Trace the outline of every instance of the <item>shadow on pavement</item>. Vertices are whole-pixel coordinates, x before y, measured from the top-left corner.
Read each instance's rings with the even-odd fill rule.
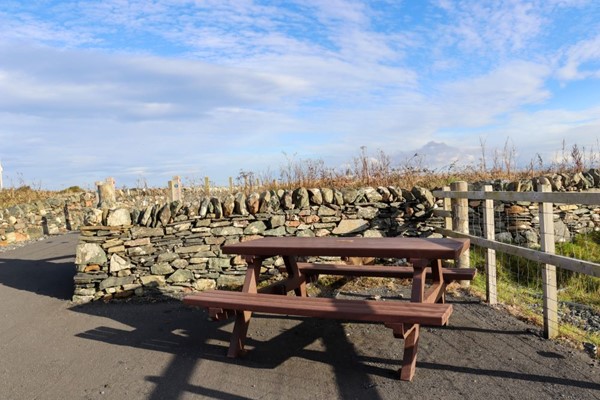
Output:
[[[353,345],[347,339],[342,324],[336,321],[296,318],[281,319],[297,323],[293,327],[283,330],[275,337],[262,341],[252,337],[247,339],[247,347],[252,349],[243,358],[231,359],[226,357],[233,321],[209,322],[206,312],[189,308],[174,300],[148,305],[131,303],[109,304],[90,304],[73,307],[71,311],[111,318],[134,328],[133,330],[124,330],[103,326],[78,334],[78,337],[121,346],[128,346],[169,353],[175,356],[165,369],[162,376],[147,376],[146,380],[157,385],[149,399],[177,398],[184,392],[220,399],[245,399],[239,396],[191,383],[193,371],[204,361],[218,362],[227,365],[235,365],[250,369],[274,369],[293,358],[300,358],[329,365],[335,378],[340,395],[347,399],[368,389],[369,375],[377,375],[392,379],[396,377],[396,369],[388,369],[361,364]],[[259,327],[275,323],[279,318],[254,314],[251,324]],[[305,348],[320,339],[326,349],[322,351]],[[365,398],[381,399],[375,391],[369,391]],[[383,363],[396,364],[400,360],[379,360]],[[248,375],[253,376],[254,372],[249,371]]]
[[[72,240],[62,240],[58,237],[41,242],[32,244],[15,250],[0,254],[0,284],[20,290],[26,291],[63,300],[71,300],[73,293],[73,278],[75,274],[74,255],[74,245],[71,254],[52,254],[58,252],[49,250],[46,257],[39,257],[38,250],[42,249],[42,243],[49,244],[57,243],[58,247],[70,246]],[[29,253],[26,249],[33,249]]]

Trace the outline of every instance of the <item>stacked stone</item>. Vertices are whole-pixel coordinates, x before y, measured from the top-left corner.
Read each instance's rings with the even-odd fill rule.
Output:
[[[498,203],[495,207],[495,239],[501,242],[517,244],[532,248],[538,248],[540,244],[539,229],[539,204],[528,202],[513,202],[509,203]],[[587,233],[600,230],[600,206],[574,205],[555,205],[553,210],[554,232],[556,242],[569,242],[573,235]],[[483,236],[483,210],[481,201],[469,201],[470,233],[476,236]]]
[[[0,210],[0,246],[21,241],[38,239],[44,235],[55,235],[78,229],[81,224],[83,211],[87,204],[83,195],[67,195],[61,197],[17,205]]]
[[[109,210],[90,210],[85,219],[88,226],[82,227],[80,241],[77,250],[74,301],[83,302],[148,294],[173,295],[210,288],[242,284],[247,264],[241,257],[223,254],[220,248],[226,244],[272,236],[320,237],[333,235],[374,237],[393,236],[430,236],[435,228],[425,225],[436,201],[428,190],[420,188],[404,191],[391,187],[370,188],[334,190],[335,189],[300,188],[293,191],[268,191],[261,193],[227,195],[222,199],[207,197],[193,204],[184,204],[180,202],[148,206],[140,210],[121,207]],[[283,262],[279,257],[264,262],[264,274],[277,275]]]

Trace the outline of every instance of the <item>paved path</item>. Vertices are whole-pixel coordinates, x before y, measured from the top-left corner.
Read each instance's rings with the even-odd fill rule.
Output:
[[[600,369],[585,355],[539,338],[529,326],[485,305],[456,300],[450,327],[424,330],[415,379],[411,384],[393,379],[401,357],[401,342],[392,338],[390,331],[379,325],[264,316],[254,317],[250,330],[250,347],[257,346],[242,360],[231,360],[225,357],[231,323],[208,323],[203,312],[182,307],[179,302],[91,304],[78,307],[69,302],[73,272],[73,255],[77,236],[73,234],[52,238],[0,254],[0,399],[185,399],[202,398],[225,399],[506,399],[600,399]]]

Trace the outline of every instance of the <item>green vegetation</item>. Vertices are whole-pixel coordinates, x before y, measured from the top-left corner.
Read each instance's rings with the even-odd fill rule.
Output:
[[[497,252],[497,287],[498,301],[506,306],[513,313],[518,316],[541,326],[543,322],[542,309],[542,283],[541,264],[520,257]],[[600,278],[557,268],[557,275],[559,298],[562,311],[567,311],[570,303],[579,303],[591,307],[596,313],[600,313]],[[593,233],[577,235],[572,242],[557,244],[556,249],[557,254],[600,263],[600,232]],[[600,346],[600,334],[587,332],[581,328],[562,321],[559,325],[559,331],[562,338],[570,342],[580,344],[585,341]],[[484,297],[486,292],[485,259],[485,249],[475,247],[471,252],[471,265],[476,266],[481,272],[472,283],[471,290],[479,296]]]

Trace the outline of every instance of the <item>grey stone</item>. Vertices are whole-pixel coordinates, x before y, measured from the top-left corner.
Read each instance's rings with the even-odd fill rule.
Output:
[[[114,254],[111,256],[109,270],[111,273],[115,273],[126,269],[131,269],[132,265],[129,261],[121,257],[117,254]]]
[[[390,202],[392,199],[392,194],[388,188],[383,186],[376,187],[378,192],[381,196],[381,201],[386,202]]]
[[[292,192],[286,190],[282,196],[281,197],[280,204],[281,202],[281,207],[285,210],[290,210],[294,208],[294,206]]]
[[[202,291],[216,289],[217,285],[215,280],[211,279],[197,279],[193,284],[193,288],[198,291]]]
[[[143,256],[151,254],[155,253],[154,252],[154,247],[152,246],[139,246],[135,247],[132,247],[128,249],[127,250],[127,254],[131,256]]]
[[[249,213],[253,215],[258,213],[260,208],[260,196],[258,193],[254,192],[247,197],[246,202],[246,206]]]
[[[511,233],[509,232],[500,232],[495,235],[495,240],[499,242],[506,243],[512,243],[513,241],[513,237]]]
[[[243,230],[240,228],[229,226],[230,227],[217,228],[213,228],[211,231],[214,236],[232,236],[237,235],[239,236],[243,234]]]
[[[231,266],[231,258],[210,258],[208,264],[209,269],[214,270],[220,270],[224,268],[227,268]]]
[[[126,277],[110,277],[100,282],[99,286],[99,290],[103,290],[109,288],[111,288],[134,283],[136,277],[132,276],[128,276]]]
[[[97,282],[107,278],[109,276],[105,273],[96,273],[98,274],[90,273],[77,273],[74,277],[73,279],[75,284],[88,284]]]
[[[272,229],[267,230],[263,232],[263,235],[266,236],[277,236],[277,237],[286,235],[286,228],[283,226],[279,226],[279,227]]]
[[[295,208],[302,209],[308,208],[310,206],[310,202],[308,192],[306,188],[298,188],[293,192],[292,196],[292,200]]]
[[[171,212],[170,208],[168,204],[166,204],[158,211],[157,216],[157,218],[163,226],[165,226],[171,222]]]
[[[182,269],[186,268],[189,264],[187,260],[183,259],[178,259],[176,260],[172,261],[170,265],[174,268],[178,269]]]
[[[234,210],[235,214],[246,216],[249,214],[246,205],[246,197],[244,193],[239,192],[235,195],[235,199]]]
[[[277,194],[273,191],[271,191],[271,197],[269,201],[269,209],[273,211],[273,212],[277,212],[281,207],[281,200]]]
[[[174,283],[186,282],[191,280],[195,278],[192,271],[181,269],[179,269],[167,278],[167,282]]]
[[[320,189],[322,196],[323,200],[323,204],[327,205],[332,204],[333,204],[334,200],[334,193],[332,189],[328,188],[322,188]]]
[[[244,281],[244,276],[226,275],[221,275],[217,280],[217,286],[221,288],[237,288],[243,285]]]
[[[554,222],[554,228],[555,242],[567,242],[571,240],[571,234],[566,224],[561,220],[557,220],[555,221]]]
[[[224,217],[228,217],[234,213],[235,207],[235,198],[232,194],[228,194],[224,199],[222,205],[223,215]]]
[[[267,227],[263,221],[255,221],[253,222],[252,222],[244,229],[243,234],[248,235],[262,234],[267,228]]]
[[[164,235],[164,231],[163,228],[136,227],[132,227],[131,230],[131,234],[133,239],[134,239],[145,237],[159,237]]]
[[[274,215],[270,218],[269,223],[269,224],[272,229],[277,227],[282,226],[285,224],[285,216],[283,215]]]
[[[76,254],[75,263],[81,265],[95,264],[102,265],[107,262],[107,257],[105,252],[100,245],[93,243],[86,243],[84,244],[79,244],[76,249]]]
[[[333,230],[333,234],[340,235],[344,235],[352,233],[359,233],[364,231],[369,228],[369,224],[367,221],[360,219],[346,219],[339,222],[337,227]]]
[[[428,208],[432,208],[435,204],[435,199],[432,194],[428,189],[419,186],[415,186],[411,191],[416,200],[420,202],[425,204]]]
[[[371,187],[367,187],[366,189],[365,187],[365,196],[368,202],[373,203],[380,202],[383,200],[383,196],[375,189]]]
[[[165,277],[161,275],[146,275],[148,276],[144,276],[140,277],[140,280],[143,286],[148,286],[153,287],[160,286],[164,286],[166,283]]]
[[[379,211],[377,208],[371,207],[358,207],[357,213],[357,217],[359,218],[366,219],[372,219],[376,217]]]
[[[106,226],[126,226],[131,225],[131,215],[127,208],[117,208],[117,209],[109,211],[108,216],[106,220]]]
[[[310,204],[311,203],[315,205],[322,205],[324,201],[322,193],[320,189],[316,188],[309,188],[308,191]]]
[[[378,230],[374,230],[370,229],[371,230],[366,230],[363,234],[364,237],[376,238],[380,237],[384,237],[386,236],[382,232]]]
[[[206,218],[206,216],[208,212],[208,207],[210,203],[210,199],[208,198],[203,198],[203,199],[200,204],[200,207],[198,212],[198,216],[201,218]]]
[[[211,197],[211,203],[213,211],[213,213],[216,219],[219,219],[223,217],[223,209],[221,203],[218,198],[213,197],[212,199]]]
[[[207,251],[211,250],[209,245],[194,245],[192,246],[187,246],[179,247],[175,249],[175,252],[180,254],[183,253],[194,253]]]
[[[167,275],[173,273],[174,271],[170,264],[166,263],[158,263],[151,266],[151,273],[155,275]]]
[[[149,206],[145,208],[140,217],[140,225],[145,226],[149,226],[151,219],[152,214],[153,206]]]
[[[312,230],[308,229],[303,229],[305,230],[297,230],[295,234],[296,234],[297,237],[315,237],[315,233]]]
[[[318,208],[317,213],[318,216],[333,216],[337,215],[337,211],[329,207],[325,206],[322,206]]]
[[[271,192],[269,191],[265,191],[260,194],[259,201],[259,212],[262,213],[268,213],[270,210],[270,206],[271,206],[270,202],[271,198]]]
[[[341,190],[341,191],[343,199],[343,203],[346,204],[352,204],[357,200],[359,193],[359,191],[353,188],[345,188]]]
[[[164,262],[169,263],[178,259],[179,259],[179,254],[175,253],[160,253],[158,256],[157,262]]]

